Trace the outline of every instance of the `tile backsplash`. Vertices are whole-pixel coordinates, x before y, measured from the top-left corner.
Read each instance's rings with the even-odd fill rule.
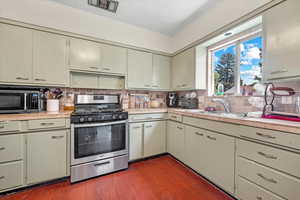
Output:
[[[62,108],[66,100],[68,95],[81,94],[121,94],[121,101],[124,109],[131,108],[150,108],[156,106],[159,108],[167,108],[166,101],[167,92],[154,91],[132,90],[110,90],[88,89],[62,88],[64,96],[61,100],[61,104]],[[191,91],[183,91],[177,92],[178,96],[183,96],[188,93],[195,92],[199,101],[199,109],[204,109],[209,106],[216,107],[217,110],[223,110],[223,108],[220,104],[212,102],[212,98],[225,98],[230,102],[231,106],[233,112],[247,112],[262,111],[264,104],[264,96],[232,96],[216,97],[208,96],[206,90],[193,90]],[[296,93],[294,96],[288,97],[276,97],[274,103],[276,111],[288,112],[293,113],[297,112],[296,106],[296,102],[298,98],[300,98],[300,81],[293,81],[295,82],[277,83],[276,82],[275,86],[290,87],[294,89]]]

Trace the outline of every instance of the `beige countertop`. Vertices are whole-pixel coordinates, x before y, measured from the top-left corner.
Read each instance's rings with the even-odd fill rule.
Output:
[[[60,111],[58,112],[41,112],[31,113],[13,114],[0,114],[0,121],[9,121],[26,120],[45,119],[56,118],[67,118],[71,116],[72,111]]]
[[[181,115],[185,116],[198,118],[211,120],[230,123],[241,125],[250,126],[260,128],[270,129],[279,131],[295,133],[300,134],[300,123],[298,122],[286,121],[282,120],[268,119],[261,118],[245,117],[229,117],[219,116],[216,114],[197,113],[189,112],[190,111],[183,109],[165,108],[161,108],[159,109],[128,109],[129,114],[137,114],[158,113],[167,112]]]

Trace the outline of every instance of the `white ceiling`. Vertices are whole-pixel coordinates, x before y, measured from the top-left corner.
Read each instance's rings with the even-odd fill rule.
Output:
[[[165,35],[172,36],[186,24],[190,22],[202,12],[205,12],[210,6],[214,5],[219,1],[224,1],[222,0],[153,0],[119,0],[119,6],[116,14],[97,8],[87,5],[88,0],[50,0],[60,3],[76,8],[84,10],[101,16],[105,16],[120,21],[137,26],[145,28],[152,31],[159,32]]]

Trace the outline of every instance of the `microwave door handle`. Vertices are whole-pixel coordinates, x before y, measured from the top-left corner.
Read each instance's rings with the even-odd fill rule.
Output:
[[[27,93],[24,93],[24,111],[27,111]]]

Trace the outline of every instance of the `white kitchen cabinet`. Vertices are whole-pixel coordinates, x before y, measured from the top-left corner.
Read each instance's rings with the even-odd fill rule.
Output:
[[[144,127],[144,157],[147,157],[164,153],[166,152],[166,121],[155,121],[151,122],[145,122]]]
[[[172,58],[172,70],[171,68],[172,74],[171,78],[172,80],[172,89],[177,90],[183,90],[196,89],[196,59],[195,48],[191,48],[177,55]]]
[[[27,184],[32,184],[64,177],[67,175],[67,130],[60,130],[58,131],[40,132],[28,134],[27,139]]]
[[[126,75],[127,65],[127,49],[125,48],[109,45],[106,45],[102,44],[101,47],[102,58],[101,61],[101,66],[100,71],[107,73],[111,73],[115,74]]]
[[[144,124],[142,123],[133,123],[129,124],[129,160],[134,160],[143,158],[143,128]]]
[[[0,166],[0,191],[3,190],[4,190],[21,186],[24,184],[24,174],[23,161],[16,161],[18,162],[1,163]]]
[[[33,49],[33,81],[38,84],[63,85],[67,84],[67,69],[66,65],[67,53],[67,41],[66,37],[44,32],[36,31],[34,32]]]
[[[205,145],[207,153],[205,160],[208,167],[206,167],[204,176],[205,176],[209,179],[216,184],[220,186],[229,193],[234,194],[234,183],[235,176],[234,172],[235,166],[235,138],[209,131],[206,131],[206,140]]]
[[[272,8],[263,14],[263,23],[264,39],[265,43],[264,48],[264,58],[263,73],[263,77],[265,81],[270,81],[279,79],[296,78],[300,78],[299,61],[299,56],[300,40],[299,36],[300,32],[299,28],[300,24],[300,0],[288,0]]]
[[[128,49],[128,88],[133,89],[151,89],[152,85],[152,54],[150,53],[140,51],[132,50]]]
[[[98,88],[98,76],[93,74],[85,73],[78,73],[72,72],[71,75],[71,81],[70,86],[74,88]]]
[[[33,30],[5,24],[0,24],[0,82],[19,83],[32,83],[32,74],[33,52]]]
[[[170,81],[171,65],[171,61],[170,57],[158,55],[153,54],[153,80],[152,85],[153,89],[165,90],[169,90],[170,88]]]
[[[102,59],[101,45],[98,43],[86,40],[72,38],[70,39],[69,50],[69,66],[71,69],[89,71],[101,71],[101,57]]]
[[[167,132],[167,150],[168,152],[179,160],[183,162],[185,162],[185,134],[184,125],[183,125],[180,123],[172,121],[168,121]]]
[[[207,161],[206,160],[208,154],[209,156],[209,151],[207,146],[206,145],[206,134],[205,136],[206,131],[202,129],[197,128],[190,126],[185,126],[185,144],[186,142],[185,149],[185,154],[186,164],[193,169],[199,173],[203,175],[207,174],[207,168],[211,167]]]
[[[99,75],[98,80],[98,88],[101,89],[118,89],[118,90],[126,88],[125,87],[125,79],[124,77],[114,76]]]

